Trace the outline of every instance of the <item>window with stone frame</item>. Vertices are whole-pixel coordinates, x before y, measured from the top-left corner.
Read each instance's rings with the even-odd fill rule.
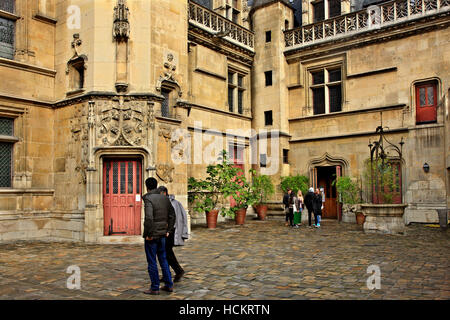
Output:
[[[161,116],[164,117],[169,117],[170,115],[170,104],[169,106],[170,100],[170,90],[163,88],[161,90],[162,96],[163,94],[164,99],[161,103]]]
[[[265,122],[265,126],[269,126],[273,125],[273,114],[272,110],[269,110],[264,112]]]
[[[244,114],[244,103],[245,89],[246,91],[245,84],[245,75],[229,68],[228,75],[228,100],[229,112],[236,112],[240,114]],[[237,108],[234,107],[237,106]]]
[[[69,85],[70,91],[74,91],[81,90],[84,88],[85,80],[85,60],[81,56],[73,60],[69,61],[68,65],[69,81]]]
[[[312,2],[313,20],[313,22],[317,22],[341,15],[341,0],[318,0]]]
[[[14,58],[15,44],[15,19],[11,19],[8,15],[0,15],[0,58],[12,59]],[[15,14],[15,0],[0,0],[0,10],[10,14]]]
[[[169,83],[163,82],[161,89],[161,94],[164,98],[165,99],[161,101],[161,105],[160,116],[173,119],[176,118],[175,109],[176,102],[177,98],[177,87],[174,85]]]
[[[267,155],[265,154],[260,154],[260,167],[265,168],[267,165]]]
[[[13,158],[14,136],[14,119],[4,117],[0,117],[0,188],[12,188]]]
[[[265,86],[272,86],[272,71],[270,70],[264,72],[265,76]]]
[[[342,74],[341,67],[333,66],[314,70],[310,72],[310,88],[312,97],[313,115],[338,112],[342,111]]]
[[[192,1],[205,7],[211,10],[213,9],[213,8],[212,4],[213,0],[192,0]]]

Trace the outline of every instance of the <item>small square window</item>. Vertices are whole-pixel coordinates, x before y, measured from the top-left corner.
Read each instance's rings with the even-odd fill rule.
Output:
[[[266,167],[267,163],[267,155],[265,154],[260,154],[260,167]]]
[[[269,42],[271,42],[271,31],[266,31],[266,43]]]
[[[268,126],[272,125],[273,123],[273,114],[271,109],[270,111],[266,111],[264,112],[265,120],[265,125]]]
[[[266,71],[265,74],[265,85],[267,86],[271,86],[272,84],[272,71]]]

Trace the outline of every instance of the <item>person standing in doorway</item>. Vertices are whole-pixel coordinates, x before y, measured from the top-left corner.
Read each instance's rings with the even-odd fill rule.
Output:
[[[288,222],[290,213],[289,208],[289,202],[292,191],[290,188],[288,188],[286,193],[283,198],[283,202],[285,209],[285,225],[288,226],[289,224]]]
[[[315,194],[313,200],[313,208],[315,219],[315,226],[318,228],[320,228],[320,224],[322,212],[322,207],[323,205],[322,200],[322,196],[319,189],[316,189]]]
[[[154,178],[148,178],[145,182],[148,193],[143,196],[145,208],[144,230],[143,235],[145,242],[145,251],[148,264],[148,271],[151,282],[150,290],[144,291],[145,294],[158,295],[160,291],[160,283],[156,258],[157,256],[161,268],[165,285],[161,289],[162,291],[173,292],[173,283],[169,267],[166,256],[165,243],[170,231],[174,228],[175,220],[175,211],[168,198],[160,194],[157,189],[157,180]]]
[[[173,250],[173,246],[180,246],[184,245],[184,240],[188,238],[187,215],[181,203],[175,199],[175,195],[169,195],[167,187],[161,186],[157,190],[163,195],[168,196],[171,203],[175,211],[176,218],[175,221],[175,226],[173,230],[169,231],[169,235],[166,240],[166,255],[169,266],[174,270],[175,274],[174,278],[174,282],[178,282],[184,274],[185,272],[178,262]],[[163,277],[160,281],[164,281]]]
[[[315,194],[314,195],[314,190],[311,186],[304,198],[304,203],[308,211],[308,221],[309,227],[311,227],[312,221],[311,214],[312,216],[313,210],[313,201]]]

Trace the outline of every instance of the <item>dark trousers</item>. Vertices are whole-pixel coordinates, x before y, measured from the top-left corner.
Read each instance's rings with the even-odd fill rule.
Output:
[[[175,255],[173,250],[174,244],[174,233],[169,233],[169,237],[166,238],[166,255],[169,266],[174,270],[175,274],[179,274],[183,272],[184,271],[183,269],[178,262]]]
[[[289,219],[289,225],[292,226],[293,226],[293,219],[294,217],[293,208],[289,208],[289,209],[286,214],[286,223]]]
[[[168,263],[166,258],[165,245],[165,236],[160,238],[151,240],[145,240],[145,248],[146,256],[148,264],[148,271],[151,282],[151,290],[155,291],[159,291],[160,280],[156,260],[157,256],[163,275],[163,279],[167,287],[173,287],[172,279]]]
[[[312,223],[312,218],[313,210],[311,209],[307,209],[308,211],[308,223],[310,227]]]

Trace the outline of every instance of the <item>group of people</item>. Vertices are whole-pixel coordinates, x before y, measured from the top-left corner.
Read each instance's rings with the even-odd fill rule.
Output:
[[[297,228],[301,225],[301,221],[302,213],[305,207],[305,205],[308,212],[308,218],[309,228],[312,224],[312,214],[314,214],[314,226],[320,229],[320,224],[322,213],[323,205],[322,196],[319,189],[314,190],[314,188],[310,187],[306,195],[303,197],[302,191],[299,189],[296,195],[291,189],[287,189],[287,194],[284,195],[283,199],[283,203],[285,207],[285,225]]]
[[[174,282],[178,282],[185,273],[183,269],[178,262],[173,251],[173,246],[179,246],[184,244],[184,240],[188,239],[187,216],[183,207],[179,201],[177,201],[173,195],[169,195],[167,188],[163,186],[158,187],[158,181],[154,178],[148,178],[145,182],[148,193],[143,196],[145,210],[144,229],[143,236],[145,239],[145,250],[148,266],[148,271],[151,283],[150,289],[143,292],[146,294],[157,295],[161,290],[169,292],[173,292]],[[157,257],[162,273],[162,277],[160,280],[156,259]],[[169,266],[174,270],[175,274],[173,279],[170,271]],[[164,286],[160,288],[160,282],[164,282]]]

